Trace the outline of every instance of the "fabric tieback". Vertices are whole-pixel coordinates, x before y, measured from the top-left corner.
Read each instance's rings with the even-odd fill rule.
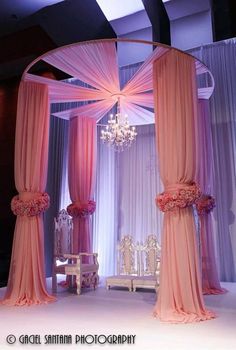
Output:
[[[173,211],[177,209],[180,209],[185,208],[194,204],[200,198],[201,194],[200,187],[195,183],[187,184],[177,183],[179,184],[175,184],[169,185],[165,187],[165,191],[157,196],[155,200],[157,205],[161,211],[165,212],[169,211]]]
[[[67,207],[67,211],[70,216],[74,217],[85,218],[94,213],[96,209],[96,202],[92,200],[86,201],[83,202],[78,200],[72,203]]]
[[[17,195],[12,198],[11,205],[11,209],[14,214],[18,216],[28,216],[28,217],[40,215],[40,214],[48,209],[50,205],[50,199],[49,195],[45,192],[44,193],[38,192],[32,192],[24,191],[26,192],[21,192]]]
[[[200,198],[196,201],[196,208],[199,216],[201,216],[205,214],[208,214],[214,209],[215,205],[215,199],[213,196],[206,194],[202,194]]]

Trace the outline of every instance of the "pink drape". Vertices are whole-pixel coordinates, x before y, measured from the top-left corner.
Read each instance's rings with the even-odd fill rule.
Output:
[[[60,118],[66,119],[70,119],[78,116],[79,114],[80,118],[82,116],[86,117],[89,116],[95,120],[96,121],[98,121],[103,116],[110,111],[113,106],[115,105],[116,101],[112,100],[105,100],[103,101],[99,101],[94,103],[86,104],[83,105],[79,107],[69,110],[54,113],[54,115]]]
[[[213,155],[211,133],[209,104],[208,100],[199,100],[198,132],[198,149],[199,163],[197,175],[197,179],[200,185],[203,194],[210,195],[214,195],[213,174]],[[213,235],[212,218],[212,213],[206,213],[200,216],[201,243],[202,261],[202,286],[204,294],[222,294],[227,291],[221,287],[219,280],[216,263]]]
[[[85,117],[78,117],[70,119],[69,144],[69,163],[68,167],[69,185],[70,194],[72,202],[88,202],[89,200],[93,200],[94,194],[96,173],[97,141],[96,133],[97,131],[96,122],[93,118]],[[89,216],[83,218],[73,217],[73,253],[84,252],[91,252],[91,219]]]
[[[28,200],[37,197],[38,193],[44,192],[46,184],[48,153],[49,123],[49,114],[48,91],[47,86],[33,82],[21,82],[19,90],[16,128],[15,151],[15,179],[16,187],[19,193],[19,198],[23,200]],[[45,283],[44,260],[44,243],[43,220],[42,214],[37,216],[18,216],[16,223],[14,236],[10,271],[6,294],[3,303],[9,305],[25,305],[45,303],[55,300],[55,298],[49,295],[46,290]]]
[[[112,90],[116,93],[119,89],[119,81],[116,48],[116,44],[113,42],[100,41],[102,42],[84,43],[78,46],[73,45],[62,48],[58,51],[54,51],[43,58],[48,63],[53,65],[61,70],[82,81],[87,83],[95,88],[104,92]]]
[[[194,178],[196,165],[194,120],[197,116],[197,107],[196,72],[193,58],[174,50],[171,50],[154,63],[153,81],[154,87],[155,119],[160,165],[160,174],[166,191],[171,191],[170,187],[175,189],[180,184],[184,186],[193,182]],[[162,322],[179,323],[185,323],[210,319],[215,316],[205,308],[202,295],[202,291],[194,221],[191,206],[187,208],[166,212],[164,216],[164,223],[162,235],[162,255],[161,264],[160,287],[154,313]]]
[[[40,76],[35,76],[31,74],[25,74],[24,81],[32,81],[47,85],[48,87],[49,99],[51,103],[69,102],[78,101],[89,101],[102,100],[106,99],[110,97],[110,93],[107,91],[102,91],[95,89],[79,86],[64,82],[51,79]]]
[[[76,44],[72,44],[67,46],[43,55],[41,59],[87,84],[91,87],[82,87],[71,84],[33,75],[28,73],[24,73],[24,79],[28,81],[34,81],[48,85],[49,89],[49,98],[52,103],[71,101],[99,101],[55,114],[56,116],[66,119],[79,115],[92,116],[98,120],[109,111],[117,100],[114,95],[121,94],[122,98],[121,113],[128,114],[130,122],[134,125],[140,125],[154,123],[154,114],[145,108],[153,108],[153,97],[150,91],[153,89],[152,74],[152,70],[153,62],[171,49],[166,46],[158,45],[123,88],[124,89],[120,89],[117,56],[116,40],[106,40],[86,42]],[[199,98],[209,98],[214,88],[214,81],[212,75],[204,65],[196,59],[194,59],[197,74],[209,73],[212,81],[212,86],[200,88],[198,91]]]

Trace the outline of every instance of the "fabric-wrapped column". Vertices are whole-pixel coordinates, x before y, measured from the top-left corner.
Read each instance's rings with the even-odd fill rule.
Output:
[[[17,115],[15,149],[15,181],[19,196],[14,197],[11,204],[13,212],[17,215],[14,237],[9,277],[6,294],[3,303],[9,305],[27,305],[45,303],[55,300],[55,298],[49,295],[46,290],[45,283],[44,258],[44,242],[43,219],[42,212],[48,208],[49,204],[49,196],[44,192],[46,184],[48,156],[49,115],[48,89],[46,85],[29,82],[21,82],[19,90]]]
[[[196,205],[200,220],[200,221],[202,264],[202,282],[203,294],[222,294],[227,291],[221,287],[218,276],[215,257],[213,237],[213,233],[212,216],[211,212],[215,205],[215,199],[211,196],[213,192],[213,158],[212,143],[210,121],[209,100],[199,100],[199,113],[197,121],[198,127],[198,158],[197,180],[202,190],[203,194],[199,200],[198,200]]]
[[[70,120],[69,139],[69,163],[68,167],[69,181],[69,187],[72,204],[67,208],[69,213],[73,218],[73,253],[76,254],[80,252],[91,252],[91,219],[90,215],[95,211],[96,205],[93,199],[95,187],[96,169],[96,164],[97,140],[96,136],[97,128],[95,119],[87,117],[77,117]]]
[[[197,115],[197,101],[196,78],[194,59],[187,55],[174,50],[170,51],[154,62],[153,73],[156,133],[159,155],[160,173],[165,189],[164,198],[171,203],[164,215],[164,221],[162,235],[162,251],[160,281],[160,287],[154,313],[162,322],[179,323],[185,323],[210,319],[214,317],[213,313],[205,309],[202,294],[201,278],[199,268],[199,259],[197,250],[195,226],[191,204],[199,197],[197,186],[193,184],[195,173],[196,161],[195,138],[195,119]]]

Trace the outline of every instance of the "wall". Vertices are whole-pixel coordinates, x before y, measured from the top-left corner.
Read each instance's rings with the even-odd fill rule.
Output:
[[[211,14],[210,10],[206,11],[184,17],[176,19],[171,21],[171,46],[178,48],[182,50],[186,50],[204,44],[211,43],[213,40],[212,27],[211,18]]]
[[[12,79],[12,80],[0,82],[0,161],[0,167],[1,171],[0,182],[0,194],[1,192],[0,209],[1,214],[0,223],[0,287],[6,284],[8,276],[8,270],[10,262],[12,240],[13,236],[15,221],[15,216],[11,213],[10,204],[12,198],[16,193],[14,182],[14,144],[15,132],[16,110],[17,103],[18,79]]]
[[[118,56],[119,66],[123,66],[143,61],[152,53],[153,47],[152,45],[132,43],[124,43],[120,42],[119,44],[118,42]],[[119,36],[122,38],[143,40],[152,41],[152,27],[148,27],[150,28],[144,28],[144,29],[128,33],[129,34],[125,35]]]

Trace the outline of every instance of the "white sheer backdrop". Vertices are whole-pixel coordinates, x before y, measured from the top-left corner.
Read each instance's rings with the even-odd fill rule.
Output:
[[[220,274],[221,281],[236,281],[236,221],[235,217],[236,213],[236,97],[236,38],[219,42],[194,49],[189,52],[204,62],[210,68],[215,80],[215,89],[210,101],[212,132],[214,158],[216,207],[214,211],[215,229],[216,257]]]
[[[113,150],[101,144],[99,137],[101,129],[99,126],[98,131],[97,179],[95,196],[96,206],[96,211],[93,217],[93,247],[95,252],[98,252],[99,260],[99,272],[100,276],[105,276],[114,273],[114,263],[116,260],[117,230],[118,225],[117,222],[117,182],[116,159],[116,155]]]
[[[130,148],[119,153],[114,152],[114,150],[105,145],[98,139],[98,163],[97,176],[96,197],[97,209],[93,218],[93,235],[94,251],[98,252],[100,265],[99,272],[101,276],[105,276],[114,273],[116,268],[116,249],[117,243],[121,236],[128,234],[132,235],[135,241],[144,241],[148,234],[156,234],[160,240],[162,214],[157,209],[155,205],[155,196],[163,189],[156,168],[156,155],[155,144],[154,125],[147,126],[141,126],[137,128],[138,134],[137,140]]]
[[[135,144],[123,152],[118,154],[117,158],[119,178],[118,186],[119,190],[119,235],[130,234],[134,237],[135,241],[144,241],[149,233],[156,234],[160,238],[162,219],[162,215],[155,205],[155,200],[156,194],[162,191],[162,186],[157,168],[154,124],[146,126],[141,126],[137,128],[138,136]]]
[[[62,188],[61,184],[65,177],[65,165],[64,167],[65,152],[67,151],[68,133],[68,122],[64,120],[51,116],[50,119],[50,128],[49,151],[48,171],[46,192],[50,194],[50,200],[51,204],[49,210],[46,211],[44,215],[44,222],[45,238],[44,243],[45,247],[46,267],[46,272],[47,276],[51,276],[52,270],[53,249],[54,229],[54,223],[53,219],[57,214],[60,207],[60,201],[62,197],[66,191],[64,191],[64,185]],[[56,109],[61,107],[60,106],[52,105],[51,110],[53,112],[58,110]]]

